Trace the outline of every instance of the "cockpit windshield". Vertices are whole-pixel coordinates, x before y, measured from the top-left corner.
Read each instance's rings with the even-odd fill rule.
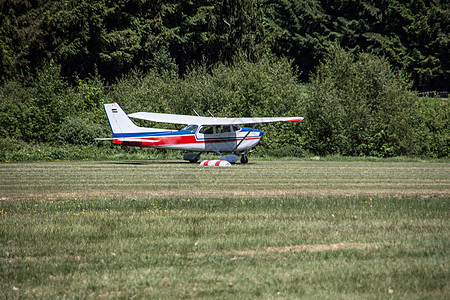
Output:
[[[194,133],[197,131],[198,125],[189,125],[182,130],[185,130],[190,131]]]

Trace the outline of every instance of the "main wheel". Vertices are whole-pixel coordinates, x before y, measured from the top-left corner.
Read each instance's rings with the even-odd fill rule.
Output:
[[[242,155],[240,161],[243,165],[244,164],[248,163],[248,158],[244,155]]]
[[[189,159],[190,163],[197,163],[199,161],[200,157],[200,152],[196,157],[190,160]]]
[[[200,158],[201,154],[202,153],[187,153],[183,155],[183,159],[186,160],[187,160],[191,163],[197,163]]]

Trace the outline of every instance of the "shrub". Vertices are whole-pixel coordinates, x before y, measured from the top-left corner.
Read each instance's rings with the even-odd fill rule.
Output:
[[[77,96],[74,91],[59,75],[59,66],[50,64],[43,67],[34,78],[30,82],[26,84],[13,80],[5,83],[0,90],[0,137],[11,137],[23,140],[27,142],[51,142],[56,140],[62,123],[65,117],[72,115],[77,111]]]
[[[422,150],[422,155],[434,157],[448,157],[450,154],[450,130],[449,132],[450,124],[450,106],[449,101],[438,98],[431,98],[426,97],[422,98],[418,98],[418,102],[420,110],[420,119],[423,124],[425,129],[423,133]]]
[[[88,120],[77,117],[67,117],[61,127],[59,134],[59,141],[64,144],[81,145],[88,145],[96,143],[94,139],[105,136],[106,134],[102,126],[91,122]]]
[[[408,90],[410,86],[405,75],[399,72],[394,72],[387,61],[372,54],[362,53],[357,56],[345,51],[338,46],[334,45],[311,78],[310,92],[306,105],[306,111],[307,129],[305,138],[307,147],[312,151],[318,154],[364,155],[389,156],[396,155],[412,155],[420,152],[419,141],[420,133],[423,129],[418,119],[419,113],[416,101],[416,96]]]

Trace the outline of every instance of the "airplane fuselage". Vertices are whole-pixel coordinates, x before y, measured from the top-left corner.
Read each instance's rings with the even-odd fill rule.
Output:
[[[166,130],[134,133],[120,134],[113,136],[113,143],[128,146],[147,147],[204,152],[239,152],[251,149],[259,143],[263,132],[257,129],[245,128],[241,128],[237,126],[204,126],[190,125],[182,130]]]

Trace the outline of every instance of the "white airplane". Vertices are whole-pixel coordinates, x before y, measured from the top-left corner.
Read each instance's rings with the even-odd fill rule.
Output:
[[[302,117],[266,117],[244,118],[223,118],[157,113],[139,112],[127,115],[117,103],[103,104],[109,121],[113,138],[102,138],[96,140],[112,140],[113,143],[127,146],[148,147],[179,150],[196,151],[192,153],[188,153],[183,156],[184,159],[194,163],[198,161],[202,152],[214,152],[220,154],[222,159],[234,164],[238,159],[237,155],[241,155],[241,163],[248,163],[247,153],[251,153],[260,140],[263,132],[255,128],[258,123],[302,121]],[[160,129],[140,127],[134,124],[129,117],[157,122],[179,124],[188,125],[181,130]],[[251,128],[240,127],[241,124],[252,124]],[[228,152],[234,154],[223,155]]]

